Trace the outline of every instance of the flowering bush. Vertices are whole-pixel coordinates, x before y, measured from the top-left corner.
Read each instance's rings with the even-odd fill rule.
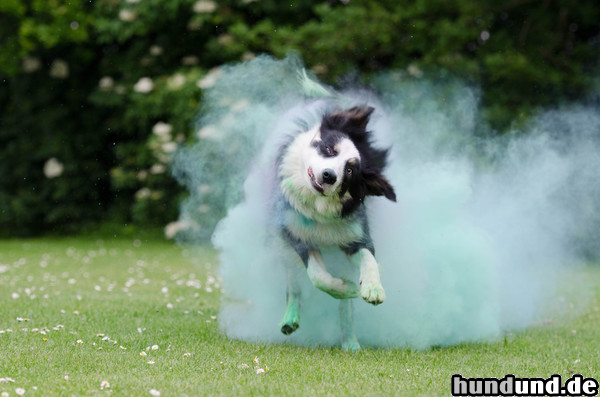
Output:
[[[600,9],[594,0],[583,0],[554,7],[537,2],[510,2],[454,0],[449,2],[340,0],[300,0],[284,4],[275,0],[99,0],[80,2],[2,0],[0,4],[0,144],[0,236],[81,230],[85,226],[107,221],[139,225],[163,225],[176,219],[182,190],[170,176],[169,163],[174,150],[193,137],[194,123],[203,89],[212,85],[222,63],[251,59],[256,53],[268,52],[279,56],[296,49],[319,77],[331,83],[342,83],[357,76],[395,67],[406,78],[418,78],[441,67],[481,85],[486,117],[498,129],[534,111],[537,106],[555,103],[562,95],[581,96],[591,86],[590,67],[595,64],[600,43]]]

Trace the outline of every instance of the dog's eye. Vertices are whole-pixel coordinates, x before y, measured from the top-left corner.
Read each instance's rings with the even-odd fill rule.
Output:
[[[352,175],[353,171],[352,168],[348,168],[346,169],[346,173],[348,176]]]
[[[325,154],[328,156],[332,156],[334,155],[334,151],[333,150],[330,146],[326,146],[324,149]]]

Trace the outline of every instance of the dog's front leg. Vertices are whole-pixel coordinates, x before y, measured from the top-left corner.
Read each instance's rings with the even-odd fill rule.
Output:
[[[350,256],[350,261],[360,268],[360,294],[363,299],[369,303],[377,305],[383,302],[386,297],[385,292],[381,284],[378,265],[374,256],[371,251],[365,248],[361,248],[354,254]]]
[[[315,287],[327,293],[337,299],[347,299],[354,298],[359,296],[359,290],[357,286],[354,282],[345,279],[334,277],[326,270],[322,255],[319,250],[313,250],[309,252],[307,264],[307,272],[310,280]]]

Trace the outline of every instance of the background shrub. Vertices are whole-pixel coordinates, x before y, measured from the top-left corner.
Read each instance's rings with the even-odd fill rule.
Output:
[[[482,87],[485,120],[500,133],[516,121],[524,120],[539,108],[586,95],[594,84],[600,38],[600,7],[595,0],[551,1],[388,0],[376,2],[364,0],[323,1],[303,0],[287,3],[270,0],[215,1],[205,0],[93,0],[76,2],[3,0],[0,4],[0,198],[0,236],[32,235],[47,232],[75,232],[106,222],[159,227],[176,218],[183,191],[171,178],[168,165],[175,148],[193,138],[194,123],[203,89],[211,85],[219,64],[252,58],[257,52],[283,56],[292,49],[298,52],[313,71],[326,82],[340,85],[393,67],[412,80],[444,70]]]

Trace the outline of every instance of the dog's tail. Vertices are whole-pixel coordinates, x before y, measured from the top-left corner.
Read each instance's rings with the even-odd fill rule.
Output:
[[[298,70],[298,79],[301,85],[304,95],[311,98],[334,98],[338,96],[336,92],[331,90],[327,88],[323,85],[309,77],[306,71],[303,67],[301,70]]]

